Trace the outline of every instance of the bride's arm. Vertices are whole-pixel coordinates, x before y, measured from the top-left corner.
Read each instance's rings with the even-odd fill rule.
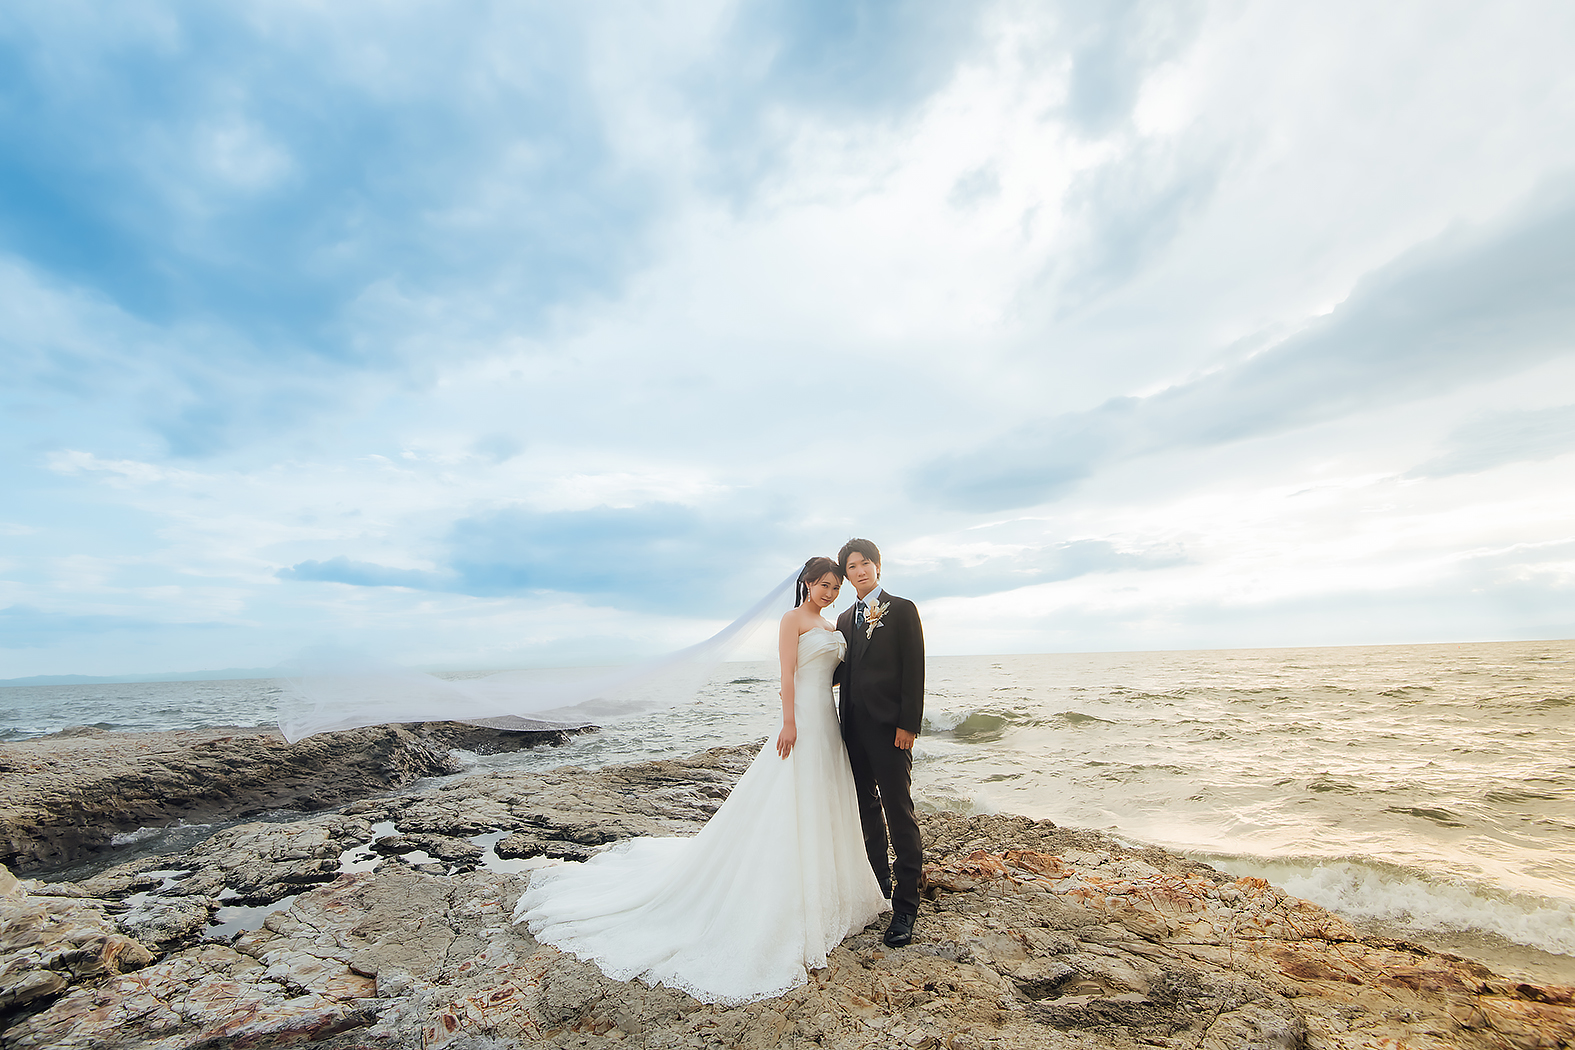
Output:
[[[789,756],[796,742],[796,725],[794,711],[794,677],[796,670],[798,647],[797,625],[792,622],[793,616],[791,612],[783,616],[779,632],[779,655],[781,666],[781,697],[783,709],[783,727],[777,741],[777,752],[783,760]]]

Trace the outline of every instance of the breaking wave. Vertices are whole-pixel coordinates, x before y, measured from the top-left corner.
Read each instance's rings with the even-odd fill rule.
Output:
[[[1214,860],[1214,865],[1233,874],[1265,878],[1292,895],[1312,902],[1350,919],[1376,921],[1414,932],[1482,931],[1553,954],[1575,955],[1575,902],[1513,893],[1463,880],[1442,880],[1399,867],[1351,861],[1232,859]]]

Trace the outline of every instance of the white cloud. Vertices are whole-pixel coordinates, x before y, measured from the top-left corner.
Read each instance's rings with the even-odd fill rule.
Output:
[[[254,192],[268,189],[289,175],[295,166],[289,151],[270,139],[264,131],[245,119],[232,119],[221,124],[201,129],[196,137],[197,160],[221,179],[239,189]]]
[[[201,478],[193,472],[132,460],[115,460],[103,459],[89,452],[68,449],[51,452],[46,458],[49,469],[61,474],[71,475],[94,472],[107,475],[112,482],[143,484],[172,480],[187,482]]]

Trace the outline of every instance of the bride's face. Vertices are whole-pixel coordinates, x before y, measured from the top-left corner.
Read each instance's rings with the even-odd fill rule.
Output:
[[[836,574],[828,572],[817,581],[808,585],[808,594],[807,601],[814,604],[818,610],[822,610],[831,605],[837,597],[840,590],[841,581]]]

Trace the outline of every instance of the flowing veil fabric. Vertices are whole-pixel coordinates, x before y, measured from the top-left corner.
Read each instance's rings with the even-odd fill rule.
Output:
[[[358,654],[320,650],[305,655],[292,668],[278,702],[280,732],[292,743],[317,733],[386,724],[425,721],[456,721],[507,729],[604,723],[679,704],[692,697],[719,664],[735,656],[767,627],[772,627],[792,603],[795,574],[778,585],[741,616],[707,640],[658,658],[621,667],[507,671],[470,679],[444,679]]]

